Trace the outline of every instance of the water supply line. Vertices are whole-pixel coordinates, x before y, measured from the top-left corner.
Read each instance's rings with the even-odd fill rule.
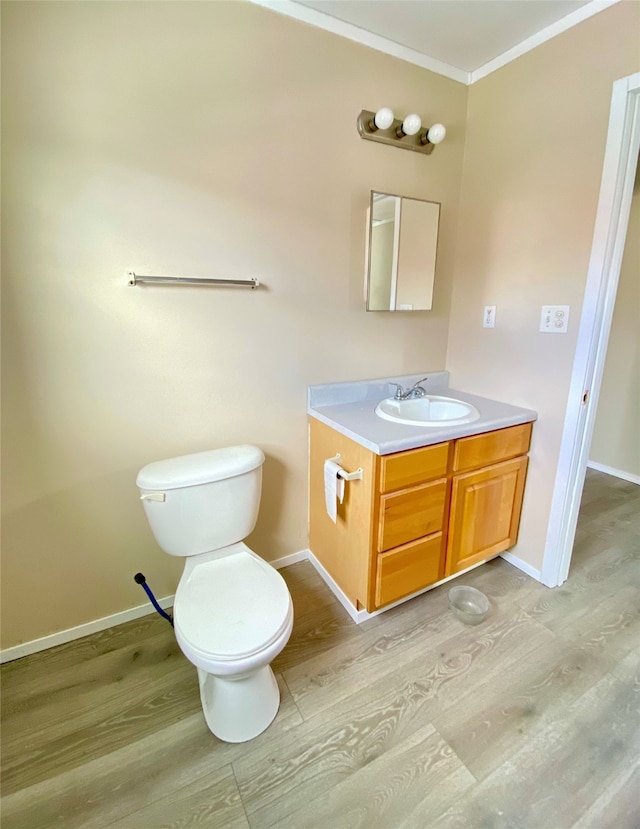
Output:
[[[137,573],[134,577],[134,581],[142,586],[156,611],[169,622],[173,626],[174,625],[172,616],[165,612],[158,603],[153,593],[147,584],[145,576],[141,573]]]

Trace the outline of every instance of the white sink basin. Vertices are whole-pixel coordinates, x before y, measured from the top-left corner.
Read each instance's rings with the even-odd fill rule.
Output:
[[[479,411],[471,404],[448,397],[432,395],[427,395],[420,398],[401,400],[390,398],[380,401],[374,412],[383,419],[406,425],[431,426],[455,425],[473,422],[480,417]]]

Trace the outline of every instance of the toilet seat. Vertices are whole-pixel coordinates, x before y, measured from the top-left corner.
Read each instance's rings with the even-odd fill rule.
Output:
[[[292,618],[290,594],[283,578],[275,569],[251,553],[243,551],[197,564],[184,582],[179,585],[174,607],[174,623],[177,636],[196,654],[207,660],[213,659],[223,662],[247,658],[269,647],[290,627]]]

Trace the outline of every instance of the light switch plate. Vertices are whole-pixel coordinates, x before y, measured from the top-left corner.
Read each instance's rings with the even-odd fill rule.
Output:
[[[488,328],[495,328],[496,305],[491,306],[485,306],[483,316],[483,327]]]
[[[542,307],[539,331],[547,333],[567,333],[569,316],[570,306],[566,305],[551,305]]]

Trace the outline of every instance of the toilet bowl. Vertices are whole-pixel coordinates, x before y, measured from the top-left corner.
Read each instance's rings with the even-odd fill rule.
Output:
[[[244,743],[264,731],[276,716],[279,706],[279,691],[270,663],[285,647],[293,626],[293,609],[290,594],[281,575],[241,541],[255,526],[260,496],[263,453],[254,446],[240,446],[200,453],[150,464],[141,470],[136,480],[152,532],[161,547],[170,554],[185,557],[185,566],[176,593],[173,610],[175,635],[182,652],[197,669],[204,717],[210,730],[222,741]]]
[[[279,707],[279,691],[270,663],[282,651],[290,636],[293,623],[293,608],[286,583],[277,571],[261,559],[242,542],[211,556],[202,555],[188,560],[177,590],[173,610],[175,635],[182,652],[198,670],[202,706],[206,722],[216,736],[227,742],[242,742],[253,738],[266,729],[275,717]]]

